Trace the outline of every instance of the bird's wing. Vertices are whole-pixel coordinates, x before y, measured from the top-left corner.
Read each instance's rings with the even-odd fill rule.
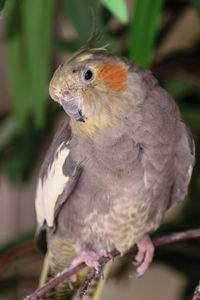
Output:
[[[66,121],[58,132],[53,141],[50,147],[43,164],[42,165],[37,186],[36,192],[35,205],[38,228],[37,234],[38,236],[38,246],[43,248],[45,230],[47,226],[53,230],[57,229],[56,228],[56,219],[59,212],[61,208],[64,203],[68,198],[76,184],[81,173],[81,166],[75,163],[71,158],[69,146],[71,134],[71,132],[68,120]]]
[[[188,186],[191,176],[193,168],[195,157],[194,159],[195,153],[195,147],[193,137],[190,129],[188,125],[181,118],[180,123],[180,128],[175,155],[175,175],[174,182],[172,188],[171,200],[169,204],[170,207],[173,203],[174,203],[184,199],[187,193]]]

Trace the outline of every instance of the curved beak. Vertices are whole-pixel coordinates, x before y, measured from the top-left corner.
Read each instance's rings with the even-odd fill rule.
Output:
[[[82,110],[82,101],[79,95],[74,95],[69,92],[70,91],[65,91],[63,92],[62,92],[59,98],[59,101],[65,111],[69,116],[71,118],[77,121],[81,122],[85,122],[84,117]]]

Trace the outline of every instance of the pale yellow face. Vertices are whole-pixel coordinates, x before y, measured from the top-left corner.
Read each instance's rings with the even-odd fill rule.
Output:
[[[74,131],[80,131],[90,135],[94,133],[99,128],[107,126],[116,119],[116,117],[123,109],[122,92],[126,89],[127,83],[127,69],[123,62],[117,61],[108,56],[83,53],[85,54],[80,55],[60,66],[56,71],[50,83],[50,96],[62,105],[66,113],[70,116],[72,128]]]
[[[98,90],[106,90],[111,93],[115,92],[119,92],[126,87],[126,81],[127,77],[125,65],[112,61],[112,59],[99,59],[95,60],[95,54],[90,56],[90,60],[85,54],[83,57],[79,57],[74,61],[60,65],[56,71],[50,83],[50,87],[49,89],[51,97],[56,101],[59,99],[61,91],[68,90],[72,92],[76,92],[85,91],[92,88]],[[84,61],[83,58],[88,58]]]

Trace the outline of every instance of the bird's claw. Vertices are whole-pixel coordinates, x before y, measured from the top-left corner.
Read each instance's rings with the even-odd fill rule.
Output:
[[[134,280],[137,279],[141,278],[144,274],[144,272],[138,272],[135,274],[129,274],[129,278],[134,279]]]
[[[144,274],[144,272],[137,272],[135,275],[136,280],[137,279],[141,278]]]
[[[96,266],[95,268],[97,272],[104,281],[104,276],[103,269],[100,263],[99,264],[97,261]]]
[[[133,260],[132,263],[135,267],[137,267],[141,265],[142,261]]]
[[[76,253],[77,255],[72,262],[71,267],[73,267],[81,263],[81,262],[85,262],[85,264],[89,267],[95,268],[96,272],[100,275],[103,280],[104,278],[103,269],[101,265],[98,260],[103,256],[112,258],[113,259],[112,255],[105,251],[106,250],[101,250],[97,253],[92,250],[91,250],[86,247],[77,244],[75,248]],[[72,281],[76,281],[76,278],[71,278]],[[73,279],[75,280],[72,280]]]
[[[150,238],[146,234],[137,244],[138,252],[135,257],[135,260],[131,263],[137,267],[137,273],[136,278],[138,278],[142,276],[148,268],[150,264],[152,261],[154,253],[154,248],[153,243],[152,243]]]
[[[72,281],[70,277],[67,278],[68,284],[71,290],[73,290],[74,289],[72,283]]]
[[[141,278],[144,274],[144,272],[138,272],[138,271],[134,274],[129,274],[129,278],[133,279],[137,279]],[[138,268],[139,267],[140,267],[143,262],[142,260],[133,260],[132,263],[134,266]]]
[[[105,251],[106,257],[107,257],[113,261],[114,263],[114,257],[111,252]]]

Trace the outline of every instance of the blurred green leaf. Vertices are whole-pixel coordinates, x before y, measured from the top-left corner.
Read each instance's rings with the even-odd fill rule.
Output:
[[[198,0],[191,0],[194,7],[199,17],[200,17],[200,1]]]
[[[16,184],[16,183],[29,180],[39,155],[41,154],[42,148],[47,139],[47,135],[51,135],[51,131],[55,120],[62,110],[56,103],[52,101],[48,107],[46,117],[47,120],[45,124],[44,128],[40,129],[35,128],[34,124],[30,119],[22,133],[18,131],[15,120],[13,120],[12,116],[8,116],[7,119],[2,120],[0,124],[0,164],[4,169],[6,173],[11,184]]]
[[[63,10],[67,17],[71,22],[75,29],[77,33],[77,37],[72,40],[68,40],[58,39],[54,40],[54,46],[64,51],[71,51],[73,52],[79,49],[82,45],[86,43],[86,42],[90,36],[92,30],[95,30],[94,34],[101,33],[104,29],[104,25],[101,11],[101,7],[97,5],[97,1],[89,0],[84,0],[84,2],[81,0],[62,0]],[[99,41],[103,45],[109,43],[108,51],[111,50],[116,49],[117,44],[119,40],[105,32],[102,36]],[[96,28],[92,27],[96,24]]]
[[[24,60],[23,53],[19,34],[20,26],[19,20],[20,18],[20,10],[16,7],[20,7],[19,0],[14,1],[10,0],[7,4],[7,11],[6,46],[6,59],[7,75],[9,91],[11,96],[12,106],[12,113],[13,113],[19,127],[23,127],[22,126],[25,122],[26,117],[26,113],[28,109],[28,102],[26,101],[27,87],[28,89],[27,79],[28,79],[25,73],[25,69],[23,67],[23,58]]]
[[[68,51],[73,52],[77,51],[78,48],[79,50],[80,44],[79,40],[75,39],[76,40],[68,40],[60,38],[57,38],[53,40],[53,46],[58,49],[62,51]]]
[[[6,38],[7,60],[7,72],[9,87],[11,95],[13,113],[17,121],[18,127],[22,129],[26,123],[29,114],[33,114],[35,123],[38,126],[42,126],[44,122],[45,110],[45,104],[48,93],[49,67],[50,63],[51,40],[50,36],[52,15],[53,10],[54,0],[34,0],[36,1],[28,0],[11,0],[8,2],[7,17],[7,33]]]
[[[200,109],[193,108],[188,106],[186,106],[182,108],[181,111],[184,118],[192,127],[193,128],[197,130],[200,130]]]
[[[151,61],[151,57],[153,49],[154,43],[155,38],[158,27],[158,23],[161,9],[163,2],[163,0],[135,0],[134,7],[133,16],[132,21],[130,27],[130,41],[129,54],[129,58],[136,62],[145,67],[149,67]]]
[[[2,151],[4,147],[8,144],[16,132],[16,123],[13,119],[13,118],[9,116],[9,117],[0,124],[0,151]]]
[[[164,87],[169,93],[170,95],[176,99],[178,97],[179,97],[185,93],[190,90],[194,87],[194,84],[190,81],[184,78],[167,78],[169,79],[165,82]]]
[[[0,11],[4,8],[6,0],[0,0]]]
[[[87,40],[92,29],[93,21],[93,13],[94,13],[96,25],[98,27],[95,29],[99,30],[103,27],[102,22],[101,13],[99,8],[97,5],[97,1],[91,0],[62,0],[62,4],[63,6],[64,12],[71,21],[78,35],[79,47],[83,45]]]
[[[44,137],[44,131],[35,129],[32,122],[32,125],[27,126],[27,130],[22,133],[15,134],[15,135],[5,148],[0,153],[1,163],[5,169],[7,173],[8,177],[12,184],[22,181],[26,181],[28,180],[32,170],[34,168],[36,160],[40,152]]]
[[[57,49],[61,51],[67,51],[74,52],[78,50],[82,44],[81,45],[79,39],[73,40],[67,40],[60,38],[58,38],[53,40],[53,46]],[[117,39],[107,35],[104,35],[101,39],[100,41],[102,46],[108,43],[107,50],[108,52],[112,52],[117,49],[116,48],[118,44],[118,40]],[[109,40],[109,44],[108,42]]]
[[[115,15],[118,19],[124,23],[126,23],[128,20],[127,8],[125,0],[101,0],[104,5],[111,11],[113,15]]]
[[[31,231],[27,231],[23,233],[22,233],[6,242],[0,245],[0,256],[4,255],[6,252],[19,245],[25,242],[33,240],[35,236],[35,231],[33,230],[29,230]]]
[[[51,40],[50,36],[51,30],[51,23],[53,10],[54,0],[33,0],[24,0],[22,7],[22,25],[24,29],[24,36],[27,67],[27,75],[29,79],[29,90],[28,99],[30,99],[31,105],[33,109],[35,117],[36,124],[40,126],[44,123],[45,106],[45,102],[47,98],[48,94],[48,87],[50,58]]]

